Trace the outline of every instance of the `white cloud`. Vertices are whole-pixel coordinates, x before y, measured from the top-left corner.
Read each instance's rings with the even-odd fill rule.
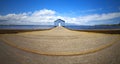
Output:
[[[93,12],[102,10],[102,8],[97,8],[99,9],[93,9],[80,11],[80,12],[84,13],[89,12]]]
[[[17,23],[16,24],[21,22],[22,23],[29,23],[32,22],[30,23],[36,22],[36,23],[40,22],[38,23],[43,24],[44,21],[45,23],[48,22],[53,22],[58,19],[62,19],[66,21],[68,23],[69,23],[84,24],[88,22],[94,21],[111,20],[109,19],[119,18],[120,16],[120,12],[113,13],[103,14],[94,14],[85,16],[71,17],[65,16],[61,16],[56,13],[59,13],[53,10],[43,9],[41,10],[37,10],[39,11],[25,13],[17,14],[9,14],[2,16],[4,15],[0,15],[0,20],[7,20],[6,24],[7,23],[12,23],[13,21]]]
[[[81,21],[85,21],[86,22],[90,21],[103,20],[108,20],[120,17],[120,12],[116,12],[118,13],[114,13],[102,14],[96,14],[84,16],[78,18],[78,21],[80,18]]]
[[[43,10],[36,11],[32,13],[32,16],[51,16],[56,14],[56,12],[52,10],[43,9]]]

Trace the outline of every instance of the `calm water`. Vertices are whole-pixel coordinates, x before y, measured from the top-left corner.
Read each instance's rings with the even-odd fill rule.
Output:
[[[7,26],[3,25],[1,27],[0,25],[0,29],[19,29],[17,30],[22,29],[50,29],[54,27],[54,25],[5,25]],[[75,30],[83,30],[92,29],[90,30],[95,29],[120,29],[120,26],[77,26],[73,25],[75,26],[64,26],[67,28]]]
[[[120,26],[66,26],[66,28],[77,30],[85,30],[92,29],[90,30],[95,29],[120,29]]]
[[[1,24],[0,29],[19,29],[17,30],[22,29],[50,29],[54,27],[55,26],[49,25],[2,25]]]

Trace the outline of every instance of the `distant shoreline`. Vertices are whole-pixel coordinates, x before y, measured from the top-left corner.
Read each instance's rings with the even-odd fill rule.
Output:
[[[71,29],[69,30],[77,31],[90,32],[100,33],[113,34],[120,34],[120,29],[90,29],[92,30],[87,29],[83,30],[85,29],[81,30],[75,30]]]
[[[0,29],[0,34],[12,34],[12,33],[21,33],[21,32],[44,31],[44,30],[50,30],[50,29]],[[52,28],[51,28],[52,29]]]
[[[120,29],[83,29],[79,30],[69,29],[70,30],[77,31],[90,32],[102,33],[113,34],[120,34]],[[27,32],[38,31],[51,30],[49,29],[0,29],[0,34],[10,34],[14,33]],[[52,29],[52,28],[51,27],[51,29]],[[68,29],[68,28],[67,27],[67,29]]]

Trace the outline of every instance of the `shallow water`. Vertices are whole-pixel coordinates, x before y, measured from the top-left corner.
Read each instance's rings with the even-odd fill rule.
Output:
[[[75,30],[82,30],[95,29],[120,29],[120,26],[79,26],[73,25],[75,26],[64,26],[67,28]]]
[[[54,27],[54,25],[2,25],[1,24],[0,29],[50,29]],[[120,29],[120,26],[82,26],[73,25],[69,26],[65,26],[65,28],[67,28],[75,30],[82,30],[95,29]]]
[[[51,25],[2,25],[1,24],[0,29],[49,29],[55,27]]]

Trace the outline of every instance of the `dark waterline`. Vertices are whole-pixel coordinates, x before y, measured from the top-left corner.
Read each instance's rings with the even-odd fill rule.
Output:
[[[37,29],[35,30],[40,29],[50,29],[54,27],[54,25],[2,25],[1,24],[0,29],[19,29],[17,30],[22,29]],[[120,26],[82,26],[73,25],[69,26],[65,26],[65,28],[71,29],[74,30],[86,30],[99,29],[120,29]]]
[[[95,30],[99,29],[97,30],[101,29],[99,30],[104,29],[120,29],[120,26],[77,26],[73,25],[75,26],[65,26],[66,28],[74,30],[92,30],[97,29]]]
[[[0,29],[14,29],[18,30],[25,29],[36,29],[34,30],[41,29],[50,29],[54,27],[53,25],[2,25],[1,24]]]

